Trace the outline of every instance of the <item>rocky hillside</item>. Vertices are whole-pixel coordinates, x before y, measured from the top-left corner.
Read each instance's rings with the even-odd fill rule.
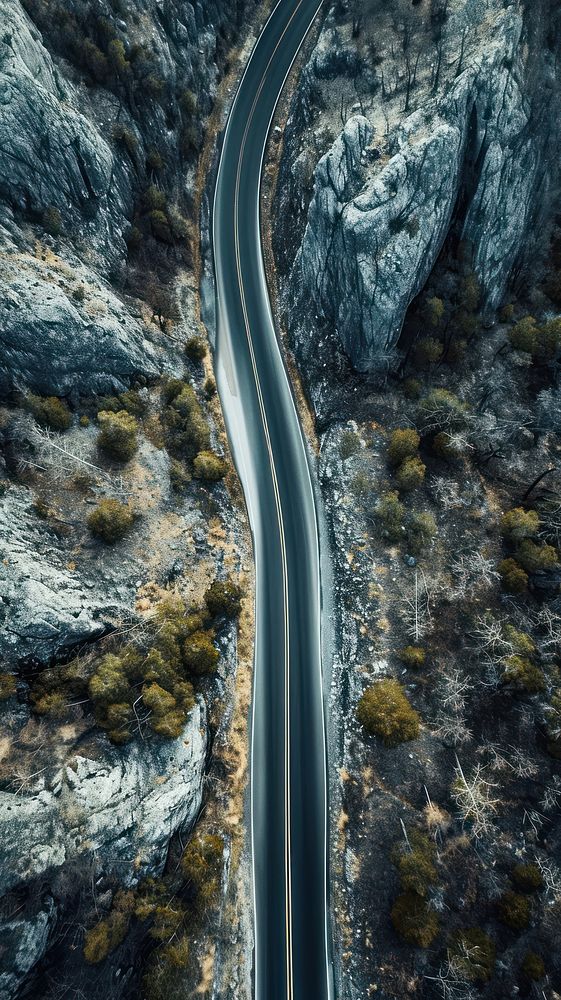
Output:
[[[213,969],[203,921],[213,921],[216,937],[229,895],[227,870],[240,859],[228,823],[236,823],[228,768],[243,778],[243,731],[224,760],[230,727],[238,725],[238,626],[241,590],[249,564],[234,474],[229,463],[209,355],[198,316],[198,247],[199,163],[220,80],[229,68],[234,44],[250,23],[253,4],[55,0],[0,1],[0,556],[0,837],[2,848],[0,991],[3,997],[59,997],[66,989],[90,997],[139,995],[158,996],[192,988],[203,977],[227,978],[240,994],[245,970]],[[212,744],[221,763],[212,783],[218,811],[204,789]],[[185,846],[204,800],[206,817],[191,845]]]
[[[510,277],[546,247],[535,240],[556,184],[556,123],[559,114],[558,17],[554,5],[455,0],[381,4],[375,2],[332,6],[292,106],[278,200],[278,239],[293,249],[281,261],[286,270],[286,307],[298,352],[305,361],[313,357],[327,330],[333,330],[353,365],[363,372],[382,367],[399,339],[408,307],[425,284],[444,246],[463,244],[479,285],[485,310],[500,304]],[[312,299],[315,313],[312,329],[297,324],[302,303]],[[282,218],[291,219],[290,232],[283,229]]]

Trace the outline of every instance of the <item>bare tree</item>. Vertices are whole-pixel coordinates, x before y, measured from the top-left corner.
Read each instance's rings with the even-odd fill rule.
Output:
[[[492,816],[496,813],[501,800],[494,797],[494,791],[498,786],[486,777],[485,768],[478,764],[470,776],[466,775],[456,754],[455,780],[452,786],[451,793],[457,805],[460,818],[463,824],[469,824],[473,836],[478,840],[490,833],[492,829]]]
[[[431,597],[424,572],[416,570],[412,597],[405,598],[403,608],[403,616],[408,634],[414,641],[418,641],[424,637],[430,629],[432,624],[431,603]]]

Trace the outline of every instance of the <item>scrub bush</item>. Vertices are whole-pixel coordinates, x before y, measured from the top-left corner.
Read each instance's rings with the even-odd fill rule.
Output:
[[[404,742],[416,739],[419,734],[419,716],[408,701],[403,688],[395,679],[388,678],[377,682],[366,690],[359,701],[357,708],[357,717],[359,722],[370,735],[378,736],[388,748]]]

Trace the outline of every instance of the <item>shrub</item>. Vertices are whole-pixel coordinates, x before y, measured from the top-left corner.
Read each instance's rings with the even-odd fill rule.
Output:
[[[544,887],[544,881],[542,873],[538,865],[534,863],[517,863],[512,870],[512,878],[517,888],[524,892],[534,892]]]
[[[114,141],[125,149],[133,161],[138,148],[138,141],[134,132],[121,123],[114,123],[112,130],[112,136]]]
[[[425,432],[447,430],[459,430],[465,425],[467,409],[466,404],[451,392],[443,388],[432,389],[420,402],[418,409],[418,416],[419,424]]]
[[[62,230],[62,218],[59,209],[53,206],[50,206],[44,210],[42,217],[42,224],[45,231],[54,237],[59,236]]]
[[[420,442],[420,437],[416,430],[409,428],[399,429],[392,432],[388,449],[388,459],[391,465],[396,466],[400,465],[405,459],[416,456]]]
[[[395,931],[409,944],[417,947],[428,948],[439,932],[439,924],[436,912],[428,908],[424,900],[415,893],[410,891],[399,895],[395,901],[391,911],[391,918]]]
[[[213,378],[209,377],[205,380],[204,387],[205,396],[210,399],[216,394],[217,388],[216,384]]]
[[[125,410],[130,414],[136,417],[141,417],[145,415],[148,409],[148,402],[137,390],[129,389],[116,396],[102,397],[99,409],[103,411],[111,411],[114,413]]]
[[[14,675],[7,673],[0,673],[0,701],[3,701],[7,700],[15,695],[17,690],[17,680]]]
[[[426,651],[420,647],[410,645],[399,651],[398,655],[401,661],[407,666],[414,669],[418,669],[424,666],[426,659]]]
[[[515,349],[532,355],[536,352],[538,333],[536,320],[531,316],[526,316],[513,326],[508,334],[511,345]]]
[[[508,657],[505,661],[505,668],[502,680],[505,683],[510,684],[519,689],[532,693],[537,693],[545,689],[545,679],[542,670],[534,664],[528,659],[515,654]]]
[[[90,419],[88,415],[84,414],[82,414],[79,419],[79,424],[82,428],[86,428],[90,426]]]
[[[559,559],[557,551],[554,547],[548,544],[538,545],[530,539],[525,538],[518,547],[516,553],[516,559],[526,572],[533,573],[543,570],[548,570],[557,567],[559,563]]]
[[[167,207],[167,199],[165,193],[155,185],[151,184],[144,192],[142,196],[142,206],[146,212],[150,212],[154,210],[165,211]]]
[[[112,458],[124,462],[130,460],[138,448],[138,424],[136,418],[123,409],[116,412],[101,410],[96,416],[101,429],[97,439],[98,447]]]
[[[495,966],[496,950],[494,942],[484,931],[477,927],[460,930],[453,935],[450,944],[450,953],[453,958],[455,967],[468,982],[487,982],[491,977]]]
[[[499,920],[513,930],[524,930],[528,925],[530,920],[531,906],[530,902],[527,897],[516,892],[509,890],[503,894],[498,903],[497,909]]]
[[[31,394],[26,398],[26,403],[28,408],[37,422],[42,425],[57,431],[65,431],[71,426],[72,420],[71,413],[67,404],[62,400],[56,397],[42,397]]]
[[[342,432],[339,443],[339,451],[341,459],[344,461],[351,457],[355,454],[359,452],[361,447],[359,435],[352,430],[348,429]]]
[[[198,453],[193,462],[193,471],[196,478],[211,482],[216,482],[222,479],[226,474],[228,466],[226,462],[218,455],[210,450],[203,450]]]
[[[191,890],[195,895],[199,904],[208,906],[215,902],[219,886],[219,876],[224,850],[224,840],[218,835],[207,834],[203,836],[195,836],[186,847],[181,860],[181,872]]]
[[[380,523],[382,529],[382,533],[391,541],[396,541],[403,537],[404,531],[403,525],[404,509],[396,492],[388,492],[381,497],[376,507],[376,515]]]
[[[504,560],[499,564],[498,569],[503,589],[508,593],[515,594],[520,594],[526,592],[528,585],[528,576],[516,560],[509,558]]]
[[[189,670],[198,675],[208,674],[215,671],[219,658],[219,653],[213,643],[213,632],[196,631],[185,640],[183,650],[184,662]]]
[[[434,842],[418,830],[413,830],[409,836],[411,847],[392,851],[392,860],[399,872],[401,887],[405,892],[412,892],[421,897],[426,897],[430,889],[438,882],[438,874],[434,864],[435,850]]]
[[[124,663],[119,656],[109,653],[101,659],[89,681],[88,688],[90,697],[94,702],[113,703],[123,703],[130,695],[130,686],[124,670]]]
[[[426,467],[419,457],[411,457],[402,462],[396,473],[396,479],[399,489],[409,492],[414,490],[421,486],[425,479]]]
[[[387,747],[393,747],[403,742],[416,739],[419,734],[419,715],[412,707],[407,698],[401,685],[394,679],[387,678],[379,681],[365,691],[357,705],[357,719],[370,735],[377,735]]]
[[[436,296],[432,297],[427,299],[425,303],[425,307],[424,311],[427,322],[433,327],[439,327],[445,314],[445,308],[443,300]]]
[[[212,617],[216,617],[225,616],[230,618],[238,617],[241,611],[241,607],[242,589],[236,584],[229,580],[223,581],[215,580],[206,591],[204,595],[204,600],[208,610]]]
[[[173,234],[169,219],[166,213],[159,209],[155,209],[149,212],[149,218],[152,232],[155,238],[169,245],[173,244],[174,240]]]
[[[101,501],[87,519],[88,526],[93,534],[108,544],[112,544],[122,539],[134,523],[135,515],[130,506],[126,505],[115,499],[106,498]]]
[[[536,651],[536,646],[531,636],[517,629],[508,622],[504,627],[504,639],[512,646],[516,653],[522,656],[532,656]]]
[[[440,431],[434,438],[432,442],[432,447],[434,452],[438,457],[448,461],[460,459],[464,452],[464,447],[461,441],[456,437],[451,435],[445,431]]]
[[[414,349],[414,358],[417,365],[424,367],[438,362],[442,355],[443,347],[442,342],[433,337],[424,337],[417,342]]]
[[[37,713],[41,715],[45,715],[51,718],[58,719],[65,717],[68,709],[66,697],[63,692],[52,691],[44,694],[38,697],[34,698],[34,708]]]
[[[426,549],[436,536],[437,532],[437,525],[434,516],[427,512],[422,512],[418,513],[414,512],[410,516],[407,523],[407,533],[408,545],[412,552],[416,554],[420,554]]]
[[[172,458],[170,462],[170,483],[173,490],[180,493],[184,492],[191,481],[191,476],[185,464],[178,459]]]
[[[183,457],[189,460],[193,459],[197,453],[206,451],[210,445],[210,432],[195,394],[191,386],[179,380],[169,380],[163,387],[163,395],[165,403],[163,415],[167,445],[170,451],[178,457]]]
[[[79,303],[83,303],[86,297],[86,293],[85,286],[82,284],[75,286],[72,291],[72,296],[75,301]]]
[[[199,336],[193,336],[186,342],[185,351],[189,359],[194,362],[199,363],[204,359],[207,353],[207,347],[204,339]]]
[[[539,515],[533,510],[526,510],[522,508],[514,508],[504,514],[501,519],[500,524],[500,528],[501,534],[511,542],[516,542],[528,538],[535,538],[538,533],[540,525]]]
[[[84,948],[84,957],[89,964],[96,964],[102,961],[121,944],[127,933],[130,919],[127,913],[112,911],[107,918],[101,921],[85,933]]]
[[[407,399],[417,400],[421,397],[422,387],[421,382],[415,378],[411,377],[404,380],[403,385],[403,392]]]
[[[146,162],[146,166],[147,170],[157,173],[161,173],[165,166],[165,162],[158,150],[152,147],[147,151]]]
[[[521,971],[527,978],[533,981],[537,981],[544,978],[545,974],[545,966],[542,957],[538,954],[529,950],[525,956],[521,965]]]

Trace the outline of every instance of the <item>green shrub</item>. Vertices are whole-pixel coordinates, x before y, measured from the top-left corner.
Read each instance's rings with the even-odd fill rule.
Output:
[[[524,656],[533,656],[536,651],[536,646],[531,636],[517,629],[508,622],[504,627],[504,635],[505,641],[511,645],[517,654]]]
[[[45,426],[57,431],[65,431],[71,426],[72,420],[71,413],[66,402],[56,397],[42,397],[31,394],[26,397],[26,404],[36,421],[43,426]]]
[[[502,561],[498,566],[498,570],[501,580],[502,587],[507,593],[518,594],[524,593],[527,589],[528,585],[528,576],[516,560],[509,558]]]
[[[364,692],[357,706],[357,719],[369,734],[378,736],[388,748],[404,742],[416,739],[419,734],[419,715],[412,707],[407,698],[401,685],[394,679],[387,678],[376,682]]]
[[[165,162],[159,151],[152,146],[147,152],[146,161],[146,166],[147,170],[152,171],[156,173],[160,173],[164,170]]]
[[[348,429],[342,432],[339,443],[339,453],[342,460],[344,461],[356,454],[360,451],[361,447],[360,438],[358,434],[352,430]]]
[[[557,567],[559,563],[559,557],[556,549],[552,546],[548,544],[544,544],[540,545],[527,538],[522,541],[518,547],[516,553],[516,559],[526,572],[533,573],[543,570],[548,570]]]
[[[424,314],[429,325],[435,328],[441,325],[445,313],[445,308],[443,300],[437,296],[433,296],[425,301]]]
[[[183,493],[191,481],[191,476],[185,464],[178,459],[172,458],[170,462],[170,482],[173,490],[179,493]]]
[[[129,922],[126,914],[112,914],[106,919],[101,921],[85,933],[84,957],[89,964],[96,964],[102,961],[121,944],[127,933]]]
[[[174,240],[173,232],[167,214],[163,211],[159,209],[155,209],[149,212],[149,218],[152,232],[155,238],[169,245],[173,244]]]
[[[409,517],[407,521],[407,532],[408,546],[413,553],[420,554],[427,548],[437,535],[437,526],[434,516],[428,512],[413,512]]]
[[[207,353],[207,347],[204,339],[199,336],[193,336],[185,343],[185,351],[189,359],[194,362],[199,363],[204,359]]]
[[[433,337],[424,337],[417,342],[414,349],[414,360],[416,364],[421,367],[426,367],[439,361],[442,355],[443,349],[442,342]]]
[[[89,681],[88,688],[90,697],[94,702],[111,703],[122,703],[128,699],[131,693],[129,681],[125,673],[123,661],[119,656],[109,653],[101,659]]]
[[[243,592],[241,588],[230,580],[223,581],[215,580],[206,591],[204,595],[204,600],[209,612],[212,617],[219,617],[224,616],[229,618],[238,617],[241,611],[241,600]]]
[[[538,333],[536,320],[531,316],[526,316],[515,324],[510,330],[508,334],[511,345],[516,350],[531,354],[534,354],[537,346]]]
[[[505,661],[505,667],[502,681],[507,684],[510,684],[519,689],[532,693],[537,693],[545,689],[545,679],[542,670],[526,658],[515,654],[508,657]]]
[[[193,472],[195,477],[210,482],[216,482],[222,479],[226,474],[228,467],[226,462],[218,455],[210,450],[203,450],[198,453],[193,462]]]
[[[191,891],[195,895],[199,909],[213,905],[217,899],[219,887],[219,878],[224,851],[224,840],[218,835],[207,834],[203,836],[195,836],[186,847],[181,860],[181,872]]]
[[[112,130],[112,136],[114,141],[125,149],[133,161],[138,148],[138,141],[134,132],[121,123],[114,123]]]
[[[539,981],[545,977],[545,966],[542,957],[538,954],[529,950],[525,956],[521,965],[521,971],[527,978],[533,981]]]
[[[84,285],[80,284],[75,286],[72,291],[72,296],[75,301],[79,303],[84,303],[86,296],[86,290]]]
[[[423,483],[425,478],[426,468],[424,464],[419,457],[412,457],[404,460],[396,471],[395,477],[399,489],[407,492],[412,491],[420,487]]]
[[[98,446],[101,450],[112,458],[124,462],[129,461],[138,449],[138,424],[136,418],[123,409],[116,412],[102,410],[98,412],[97,419],[101,429],[97,441]]]
[[[484,931],[477,927],[458,930],[453,936],[450,943],[450,954],[453,958],[455,968],[457,968],[461,976],[469,982],[486,982],[492,977],[496,958],[496,948],[494,942]]]
[[[385,494],[380,498],[376,507],[376,515],[379,521],[383,534],[391,541],[398,541],[403,537],[404,533],[403,521],[405,511],[403,506],[399,500],[398,494],[392,491]]]
[[[197,98],[192,90],[186,89],[181,94],[179,98],[179,105],[182,113],[188,117],[192,117],[195,115],[197,108]]]
[[[0,673],[0,701],[5,701],[14,696],[17,690],[17,680],[14,675],[7,673]]]
[[[459,287],[458,300],[460,307],[469,313],[475,312],[479,305],[481,294],[479,283],[474,273],[470,272],[461,279]]]
[[[90,426],[90,419],[88,415],[86,414],[82,414],[79,419],[79,424],[82,428],[86,428]]]
[[[409,835],[410,846],[402,845],[396,850],[392,851],[392,860],[399,872],[401,887],[404,892],[412,892],[421,897],[425,898],[428,894],[430,889],[438,883],[438,875],[434,862],[436,852],[434,842],[419,830],[413,830]]]
[[[500,898],[497,907],[498,916],[500,921],[513,930],[524,930],[528,925],[530,920],[531,908],[531,904],[527,897],[516,892],[509,890]]]
[[[170,451],[177,457],[192,460],[200,452],[206,451],[210,445],[210,432],[194,391],[190,385],[179,380],[169,380],[163,387],[164,406],[163,421],[165,429],[166,443]]]
[[[466,404],[450,391],[443,388],[432,389],[420,402],[418,409],[418,419],[420,427],[425,431],[458,430],[463,428],[466,421],[467,409]]]
[[[421,382],[417,379],[410,377],[403,382],[403,391],[406,398],[416,400],[420,398],[422,390]]]
[[[167,205],[167,199],[165,193],[159,188],[152,183],[144,192],[142,196],[142,206],[147,213],[156,210],[165,212]]]
[[[517,542],[527,538],[535,538],[539,532],[540,522],[539,516],[535,510],[528,510],[518,507],[510,510],[503,515],[500,522],[500,528],[501,534],[511,542]]]
[[[400,465],[404,460],[416,456],[420,442],[420,437],[416,430],[409,428],[399,429],[392,432],[388,448],[388,459],[391,465],[396,466]]]
[[[423,898],[412,892],[405,892],[397,897],[391,911],[391,918],[395,931],[409,944],[417,947],[428,948],[437,937],[439,929],[439,923],[437,915],[434,910],[428,908]]]
[[[42,217],[42,224],[45,231],[54,237],[59,236],[62,230],[62,218],[59,209],[53,206],[50,206],[44,210]]]
[[[401,661],[407,666],[414,669],[419,669],[425,665],[426,657],[426,651],[420,647],[410,645],[399,651],[398,655]]]
[[[64,718],[67,714],[68,706],[66,698],[63,692],[51,691],[33,699],[34,703],[34,709],[38,714],[48,716],[49,718],[58,719]]]
[[[195,674],[200,675],[207,674],[215,671],[219,658],[219,654],[213,642],[213,633],[206,631],[196,631],[186,639],[183,648],[183,653],[184,661],[188,669]]]
[[[463,454],[463,448],[459,444],[457,439],[445,431],[440,431],[434,438],[432,442],[432,449],[437,456],[448,461],[460,459]]]
[[[204,385],[204,389],[205,395],[207,399],[211,399],[216,393],[217,389],[216,383],[212,377],[208,377],[205,381]]]
[[[512,870],[512,878],[517,888],[524,892],[533,892],[544,888],[544,881],[542,873],[538,865],[534,863],[517,863]]]
[[[126,505],[115,499],[106,498],[101,501],[88,517],[87,522],[89,528],[94,535],[110,545],[123,538],[134,522],[136,516],[130,506]]]
[[[144,416],[148,409],[148,402],[137,390],[129,389],[116,396],[105,396],[101,398],[99,408],[102,411],[110,411],[114,413],[124,410],[131,415],[139,418]]]

